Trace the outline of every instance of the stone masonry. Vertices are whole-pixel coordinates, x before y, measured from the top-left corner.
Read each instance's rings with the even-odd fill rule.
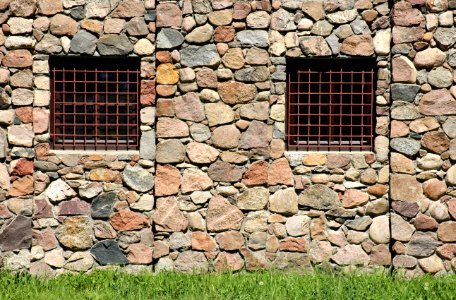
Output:
[[[270,0],[252,1],[224,0],[0,0],[0,263],[0,269],[27,270],[36,275],[52,276],[64,272],[83,272],[111,265],[122,265],[131,270],[220,271],[256,270],[270,267],[282,270],[303,271],[319,265],[329,265],[334,268],[397,268],[410,277],[424,273],[448,273],[456,269],[456,99],[455,81],[456,53],[455,0],[413,0],[390,2],[386,0]],[[75,55],[141,57],[141,144],[138,151],[57,151],[50,148],[50,115],[51,93],[49,57]],[[375,142],[373,152],[288,152],[285,145],[287,60],[301,57],[373,57],[377,62]]]

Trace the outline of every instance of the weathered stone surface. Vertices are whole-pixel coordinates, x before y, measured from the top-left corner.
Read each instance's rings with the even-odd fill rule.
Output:
[[[328,56],[332,54],[331,50],[328,45],[326,41],[323,37],[319,36],[303,36],[305,37],[300,37],[299,42],[302,51],[305,55],[312,56]]]
[[[419,200],[423,197],[423,192],[421,184],[417,181],[415,177],[411,175],[401,174],[392,174],[391,177],[391,182],[390,186],[391,194],[391,198],[394,200],[402,201],[415,202]]]
[[[417,82],[416,81],[417,75],[417,71],[414,64],[406,57],[404,56],[399,56],[392,59],[392,78],[394,82],[413,83]]]
[[[281,8],[273,13],[272,12],[271,19],[271,26],[270,24],[271,29],[279,31],[292,31],[296,29],[296,25],[293,21],[293,14]]]
[[[0,233],[0,249],[4,252],[22,249],[28,249],[31,247],[32,239],[32,227],[31,218],[23,216],[18,216],[10,222]]]
[[[58,209],[58,213],[60,216],[71,215],[86,215],[90,214],[90,204],[84,201],[83,201],[75,199],[73,200],[62,202],[60,203]]]
[[[202,103],[199,98],[198,93],[190,92],[181,97],[174,98],[174,107],[176,115],[179,119],[187,120],[197,122],[199,122],[205,119],[204,108]]]
[[[71,255],[68,259],[64,266],[64,268],[71,271],[82,272],[86,272],[86,271],[90,270],[94,263],[94,260],[92,256],[89,252],[76,252]]]
[[[65,247],[72,250],[82,250],[90,248],[92,245],[93,234],[92,231],[92,223],[89,217],[85,216],[76,216],[72,217],[67,217],[62,223],[62,225],[58,226],[56,230],[56,236],[60,243]]]
[[[286,215],[292,215],[298,212],[298,196],[293,188],[283,189],[279,190],[270,196],[269,203],[269,211],[275,212]]]
[[[117,242],[113,240],[105,240],[94,245],[90,251],[90,252],[94,257],[97,262],[101,265],[126,265],[128,262],[128,260],[122,252]]]
[[[418,257],[427,257],[433,254],[435,250],[441,243],[437,241],[434,236],[423,233],[416,232],[412,237],[410,241],[407,245],[405,251],[406,254],[411,256]]]
[[[422,139],[421,140],[421,145],[425,148],[433,152],[440,154],[448,150],[450,146],[450,142],[445,133],[441,132],[431,131],[433,132],[428,132],[424,134]]]
[[[119,5],[112,11],[111,16],[114,17],[125,18],[129,18],[143,16],[145,13],[144,3],[142,1],[136,0],[124,0],[119,3]]]
[[[306,269],[310,269],[310,263],[309,258],[301,253],[289,252],[279,252],[276,257],[273,263],[272,262],[272,267],[280,270],[292,272],[301,272]]]
[[[419,109],[422,114],[427,115],[435,116],[440,115],[448,115],[456,113],[456,102],[447,89],[441,89],[437,90],[433,90],[423,96],[420,101],[419,105]]]
[[[160,64],[157,68],[156,73],[156,82],[159,84],[167,84],[171,85],[172,84],[176,84],[179,80],[179,73],[177,69],[173,64],[169,63],[163,63],[165,64]]]
[[[220,196],[213,196],[209,202],[207,213],[207,227],[209,231],[213,231],[218,232],[228,230],[239,230],[241,226],[244,216],[242,212],[235,206],[231,204],[227,200]]]
[[[360,245],[347,245],[339,249],[337,253],[330,258],[339,265],[366,265],[370,262],[369,256],[365,253]]]
[[[428,83],[435,87],[440,88],[444,88],[448,87],[452,84],[453,80],[453,76],[451,71],[447,69],[442,67],[438,67],[438,68],[431,70],[428,74]],[[456,37],[456,32],[455,35]]]
[[[220,63],[220,57],[214,44],[210,44],[202,46],[191,45],[181,50],[181,62],[183,66],[192,67],[204,66],[211,67],[217,67]]]
[[[253,120],[250,124],[246,131],[242,133],[239,145],[240,148],[245,149],[267,147],[269,143],[267,128],[267,125],[264,123],[259,121]]]
[[[264,208],[267,204],[269,200],[269,191],[264,188],[252,188],[247,190],[238,196],[237,201],[237,206],[242,210],[260,210]]]
[[[216,128],[213,132],[211,138],[214,145],[219,148],[226,149],[234,148],[238,147],[241,134],[239,130],[237,129],[235,125],[224,125],[226,126],[221,126]]]
[[[268,36],[267,31],[259,30],[244,30],[237,33],[237,39],[240,43],[242,47],[255,47],[264,48],[269,46],[269,40]]]
[[[347,208],[351,208],[366,204],[367,203],[369,199],[369,195],[368,194],[358,190],[354,189],[350,189],[346,191],[345,192],[342,199],[342,207]]]
[[[51,182],[51,183],[48,187],[45,192],[46,196],[52,201],[61,201],[67,198],[73,197],[77,195],[75,191],[64,181],[62,179],[58,179],[58,180]]]
[[[240,232],[236,231],[227,231],[216,235],[216,239],[218,243],[220,248],[223,250],[231,251],[240,249],[244,244],[244,238],[242,234]]]
[[[206,24],[204,25],[196,28],[189,33],[185,36],[185,40],[190,43],[202,44],[203,43],[208,42],[211,38],[214,32],[213,28],[210,24]]]
[[[400,1],[402,2],[397,2],[394,6],[393,12],[392,16],[394,24],[398,26],[416,26],[421,24],[425,20],[421,12],[417,9],[412,7],[411,3],[404,1]]]
[[[215,251],[217,247],[217,245],[215,241],[211,236],[206,233],[202,232],[193,232],[192,235],[192,249],[196,250],[205,251]]]
[[[424,271],[428,273],[436,273],[442,270],[444,270],[444,266],[442,260],[436,255],[434,255],[429,257],[421,259],[418,260],[418,263],[423,270]]]
[[[109,217],[113,211],[113,209],[114,205],[117,200],[117,196],[116,193],[112,192],[107,192],[109,193],[103,193],[99,195],[92,201],[91,208],[91,214],[93,218],[109,218]]]
[[[178,169],[170,165],[157,165],[157,168],[155,180],[155,196],[166,196],[176,194],[178,193],[181,182],[181,178],[180,173]]]
[[[192,168],[190,169],[186,169],[183,173],[182,184],[181,188],[183,193],[188,193],[186,192],[205,190],[213,186],[213,182],[206,173],[202,171],[197,169]]]
[[[182,212],[178,208],[176,199],[172,197],[166,198],[157,198],[157,205],[156,210],[154,213],[153,219],[155,227],[158,231],[177,232],[184,231],[188,226],[188,221]]]
[[[241,82],[226,81],[228,82],[219,83],[218,87],[218,91],[223,102],[229,104],[233,104],[246,103],[254,99],[257,93],[256,87],[251,84],[239,83]]]
[[[153,188],[154,182],[154,176],[147,171],[139,166],[127,166],[123,172],[123,180],[128,186],[136,191],[142,192],[146,192]]]
[[[415,220],[413,223],[413,224],[417,230],[427,231],[430,230],[435,230],[437,229],[439,225],[436,220],[431,217],[428,216],[423,214],[419,214],[415,219]]]
[[[184,42],[184,38],[181,33],[177,30],[169,28],[162,28],[157,35],[156,46],[160,49],[171,49],[175,48],[179,46]]]
[[[110,218],[110,222],[113,228],[119,231],[137,230],[145,227],[149,225],[149,220],[143,215],[127,210],[123,210],[114,214]]]
[[[391,148],[399,152],[409,156],[413,156],[414,155],[419,151],[420,147],[420,142],[416,140],[408,138],[395,138],[391,140],[390,144]]]
[[[202,252],[192,251],[187,251],[180,253],[174,263],[174,269],[177,271],[187,273],[195,272],[198,273],[203,273],[208,271],[208,264],[207,259]]]
[[[157,5],[157,15],[156,26],[159,27],[180,27],[182,23],[182,12],[179,8],[175,3],[161,3]]]
[[[338,197],[337,193],[325,186],[320,184],[317,184],[310,187],[303,192],[299,197],[299,205],[305,206],[320,210],[327,210],[339,207],[342,205]]]
[[[8,1],[10,10],[15,16],[26,17],[33,15],[35,12],[37,7],[36,2],[36,0],[11,0],[13,1]]]
[[[308,235],[309,234],[311,218],[310,217],[302,215],[297,215],[299,216],[295,216],[288,218],[285,224],[286,230],[289,235],[297,237],[298,236]]]
[[[390,232],[389,227],[390,221],[388,217],[389,216],[383,215],[385,216],[379,216],[373,219],[372,223],[369,230],[369,236],[372,240],[373,241],[379,244],[385,244],[389,242],[390,238]]]
[[[84,30],[79,30],[75,35],[71,41],[70,47],[70,51],[75,53],[84,54],[93,54],[96,48],[97,37],[88,32]]]
[[[99,38],[97,44],[97,49],[101,55],[126,55],[133,51],[133,46],[130,42],[127,36],[123,34],[118,35],[114,34],[107,34]]]
[[[156,160],[159,163],[176,163],[184,161],[185,155],[185,148],[181,141],[173,139],[169,140],[165,140],[161,142],[157,145]]]
[[[428,48],[424,50],[417,53],[414,59],[414,64],[419,68],[430,68],[437,67],[443,64],[446,58],[446,54],[437,48]]]
[[[235,182],[239,181],[242,177],[242,173],[241,169],[235,166],[225,162],[218,161],[214,163],[208,168],[208,174],[211,179],[215,181],[230,182]]]
[[[420,89],[420,85],[410,84],[392,84],[391,87],[391,97],[396,101],[402,101],[413,102],[415,98],[415,97]]]
[[[217,258],[214,262],[214,268],[216,272],[238,271],[242,269],[244,265],[244,263],[242,259],[238,253],[234,254],[226,252],[223,252],[219,254]]]
[[[340,49],[341,53],[353,56],[370,56],[374,54],[373,43],[372,39],[370,35],[352,35],[344,40],[341,45]]]
[[[445,222],[440,224],[437,231],[437,234],[440,240],[444,242],[455,242],[456,240],[456,222],[448,221],[450,222]]]
[[[415,228],[401,217],[399,215],[393,214],[391,216],[391,232],[392,236],[391,237],[395,240],[406,242],[410,240],[412,236],[412,235],[415,231]]]
[[[192,142],[187,145],[187,149],[186,149],[189,159],[194,163],[202,164],[206,164],[214,162],[217,158],[220,152],[216,149],[206,144],[194,142]]]
[[[445,50],[446,50],[453,46],[456,41],[456,29],[454,28],[446,28],[440,27],[434,32],[433,37],[439,46],[440,49]]]

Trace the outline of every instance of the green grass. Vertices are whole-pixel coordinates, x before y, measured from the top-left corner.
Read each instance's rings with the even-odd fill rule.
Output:
[[[337,275],[335,273],[319,272],[303,275],[286,273],[270,272],[223,274],[190,275],[170,273],[132,275],[113,271],[98,271],[88,275],[64,275],[48,280],[35,278],[27,274],[0,273],[0,299],[43,299],[47,300],[60,299],[171,299],[250,299],[327,299],[331,300],[340,299],[452,299],[456,298],[456,275],[437,278],[429,276],[424,276],[410,280],[379,273],[371,274],[359,274]]]

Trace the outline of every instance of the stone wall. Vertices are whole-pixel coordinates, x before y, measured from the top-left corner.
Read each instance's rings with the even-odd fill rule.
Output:
[[[439,271],[453,258],[454,246],[448,242],[454,241],[450,185],[454,184],[451,155],[454,120],[446,115],[454,114],[452,45],[454,41],[452,8],[444,1],[403,1],[395,3],[392,13],[387,0],[261,1],[206,0],[161,1],[115,0],[0,0],[2,67],[0,71],[1,96],[0,105],[0,254],[5,269],[28,270],[35,274],[53,274],[65,271],[86,271],[106,265],[119,264],[134,270],[253,270],[270,267],[287,270],[300,270],[323,264],[334,267],[359,266],[370,268],[393,265],[411,274]],[[141,145],[139,150],[122,152],[56,151],[49,147],[50,83],[48,59],[50,55],[125,55],[141,57]],[[288,152],[285,145],[286,63],[301,57],[373,57],[377,61],[375,146],[372,152]]]

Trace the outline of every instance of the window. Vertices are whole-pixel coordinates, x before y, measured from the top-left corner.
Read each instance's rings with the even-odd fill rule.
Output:
[[[110,150],[134,150],[139,148],[139,92],[140,88],[139,71],[140,59],[132,58],[125,58],[117,59],[94,57],[50,57],[52,90],[51,113],[51,142],[53,149]]]
[[[375,59],[292,59],[287,61],[287,143],[289,150],[321,151],[371,151],[373,146],[375,73]]]

